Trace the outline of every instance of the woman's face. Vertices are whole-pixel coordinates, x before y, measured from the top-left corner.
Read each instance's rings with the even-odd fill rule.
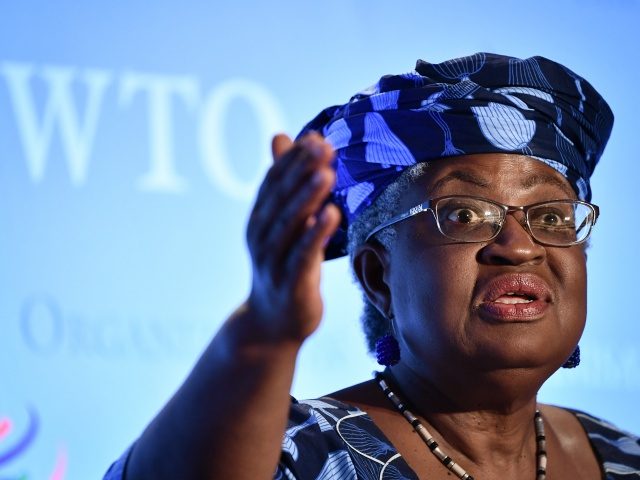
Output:
[[[536,243],[522,226],[522,212],[509,214],[499,235],[491,241],[482,243],[457,243],[439,233],[432,213],[425,212],[397,224],[396,242],[389,255],[385,278],[391,297],[391,308],[395,316],[395,327],[401,346],[403,362],[423,373],[454,370],[461,367],[471,371],[520,368],[533,368],[549,374],[556,370],[572,352],[582,332],[586,316],[586,259],[584,246],[550,247]],[[432,163],[424,176],[412,187],[402,200],[402,212],[430,198],[452,195],[466,195],[482,197],[513,206],[526,205],[547,200],[577,198],[569,184],[559,173],[537,160],[514,154],[479,154],[459,157]]]

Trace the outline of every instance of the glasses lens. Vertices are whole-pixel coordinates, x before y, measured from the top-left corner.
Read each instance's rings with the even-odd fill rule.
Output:
[[[497,205],[480,199],[464,197],[450,197],[441,199],[434,205],[440,231],[446,236],[453,239],[470,242],[483,241],[490,239],[499,231],[505,211]]]
[[[540,242],[558,246],[567,245],[584,241],[588,236],[595,219],[593,209],[588,205],[572,201],[557,201],[538,205],[528,210],[528,220],[532,235]]]

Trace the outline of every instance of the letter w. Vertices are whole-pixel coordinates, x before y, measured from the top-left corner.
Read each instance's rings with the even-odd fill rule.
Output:
[[[47,156],[51,143],[54,126],[58,125],[64,150],[66,154],[71,180],[74,185],[80,185],[84,183],[100,110],[105,90],[111,79],[111,74],[101,70],[86,70],[80,75],[87,88],[85,112],[80,123],[72,96],[72,82],[76,74],[76,69],[50,66],[42,67],[42,77],[48,88],[48,96],[44,107],[41,121],[39,121],[33,94],[30,87],[30,81],[35,70],[31,64],[7,63],[0,64],[0,70],[6,77],[30,176],[34,183],[40,182],[44,176]]]

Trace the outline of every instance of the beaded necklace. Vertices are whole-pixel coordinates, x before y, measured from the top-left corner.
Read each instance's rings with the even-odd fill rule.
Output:
[[[431,451],[442,464],[462,480],[474,480],[474,478],[469,474],[440,448],[438,444],[433,437],[414,414],[409,411],[407,407],[389,387],[383,376],[380,372],[375,372],[375,378],[384,393],[396,408],[412,426]],[[536,435],[536,455],[537,459],[536,480],[545,480],[546,476],[547,457],[546,452],[546,442],[543,419],[539,410],[536,410],[534,417],[534,423]]]

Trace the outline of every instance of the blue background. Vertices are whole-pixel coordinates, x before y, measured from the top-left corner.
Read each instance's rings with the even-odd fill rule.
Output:
[[[583,363],[577,370],[558,372],[542,389],[540,400],[586,410],[639,433],[640,364],[637,279],[639,268],[637,218],[640,138],[638,134],[640,3],[632,0],[453,1],[449,2],[332,0],[324,2],[101,2],[0,2],[0,352],[0,459],[28,428],[28,410],[38,413],[38,434],[20,454],[0,464],[0,478],[75,480],[97,478],[137,435],[178,386],[219,325],[247,293],[250,278],[243,230],[257,183],[269,164],[269,135],[280,130],[293,134],[323,107],[346,101],[351,94],[373,83],[382,74],[409,71],[418,57],[434,62],[483,50],[517,56],[546,55],[586,77],[608,100],[617,118],[610,144],[592,180],[595,201],[603,211],[589,250],[589,309],[587,329],[582,341]],[[325,321],[301,353],[293,394],[310,398],[368,378],[375,365],[366,352],[359,325],[360,297],[343,260],[328,262],[324,267]]]

